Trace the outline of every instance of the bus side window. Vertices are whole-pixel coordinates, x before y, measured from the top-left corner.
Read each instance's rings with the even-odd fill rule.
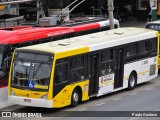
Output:
[[[157,39],[155,38],[151,39],[150,42],[151,45],[150,48],[151,46],[150,50],[153,51],[157,51]]]
[[[150,56],[150,44],[149,40],[144,40],[146,41],[140,41],[138,44],[138,59],[142,59]]]
[[[105,75],[113,72],[114,65],[113,62],[113,49],[111,48],[107,49],[105,49],[101,51],[101,67],[100,71],[101,71],[100,75],[103,76]]]
[[[88,29],[87,31],[83,31],[79,32],[79,35],[84,35],[89,34],[89,33]]]
[[[8,45],[7,44],[3,50],[2,64],[1,67],[3,67],[3,71],[7,76],[9,74],[9,70],[11,61],[12,51],[12,46]]]
[[[103,51],[102,49],[101,56],[101,60],[102,62],[112,60],[113,58],[113,49],[104,49]]]
[[[125,62],[127,63],[132,61],[137,60],[137,43],[128,43],[130,44],[126,44],[125,47]]]
[[[32,45],[39,44],[40,41],[36,40],[30,41],[30,44],[28,45]]]
[[[157,42],[157,38],[152,38],[152,40],[151,38],[149,42],[150,44],[150,55],[153,56],[157,55],[157,46],[158,48],[157,44],[158,40]]]
[[[56,64],[55,70],[54,81],[55,86],[56,84],[60,84],[66,82],[67,82],[67,63],[65,62],[61,63]]]
[[[19,43],[19,47],[24,47],[30,45],[30,43],[28,42],[22,42],[24,43]]]
[[[94,30],[89,30],[89,34],[93,33],[100,32],[100,29],[92,29]]]
[[[136,43],[130,43],[132,44],[127,44],[125,47],[125,56],[127,57],[132,56],[136,54],[136,48],[137,50],[136,45]]]
[[[100,31],[103,31],[110,30],[110,26],[106,25],[108,26],[105,26],[101,28],[100,27]]]
[[[38,43],[44,43],[52,41],[51,40],[51,38],[49,37],[41,39],[37,40],[40,42]],[[35,41],[37,41],[36,39]]]
[[[64,39],[65,39],[65,36],[63,35],[59,36],[55,36],[52,38],[52,42],[53,41]]]
[[[70,75],[70,78],[69,78],[71,82],[75,82],[78,81],[86,79],[85,78],[85,69],[84,65],[85,67],[84,55],[78,55],[80,56],[75,56],[71,58],[70,59],[70,73],[69,71]]]
[[[147,40],[139,42],[139,52],[142,53],[148,51],[149,51],[149,40]]]
[[[75,34],[73,33],[69,33],[71,34],[66,34],[65,33],[64,38],[68,38],[75,37]]]

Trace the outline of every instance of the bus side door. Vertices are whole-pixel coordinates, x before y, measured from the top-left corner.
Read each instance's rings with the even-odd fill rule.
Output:
[[[114,87],[115,89],[123,86],[123,81],[124,67],[124,48],[120,47],[122,48],[116,48],[115,51],[115,59],[114,57],[115,63],[115,74]]]
[[[88,76],[90,81],[89,84],[89,96],[96,95],[97,95],[98,91],[98,80],[99,82],[98,76],[99,70],[98,72],[99,68],[98,66],[99,64],[99,54],[97,53],[92,53],[94,54],[89,54],[88,59]]]

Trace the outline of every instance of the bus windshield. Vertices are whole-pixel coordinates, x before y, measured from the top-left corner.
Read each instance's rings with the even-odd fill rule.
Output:
[[[25,53],[17,53],[16,58],[14,61],[12,70],[13,70],[12,76],[12,80],[11,85],[12,87],[16,87],[24,89],[41,90],[48,90],[49,86],[50,77],[52,64],[51,59],[52,58],[53,60],[53,57],[46,55],[35,54]]]

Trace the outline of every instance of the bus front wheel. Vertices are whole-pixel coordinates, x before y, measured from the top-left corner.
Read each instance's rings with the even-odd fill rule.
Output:
[[[76,107],[78,104],[80,100],[80,93],[78,89],[74,89],[73,94],[72,92],[71,105],[72,107]]]
[[[135,88],[137,79],[136,73],[132,72],[129,77],[128,85],[128,89],[131,90]]]

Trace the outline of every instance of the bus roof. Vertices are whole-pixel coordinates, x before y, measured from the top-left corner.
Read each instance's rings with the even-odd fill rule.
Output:
[[[77,49],[79,49],[87,47],[90,50],[88,51],[93,51],[109,47],[118,46],[116,45],[121,45],[125,44],[142,40],[152,38],[157,36],[157,32],[156,31],[143,28],[125,27],[123,28],[117,28],[117,29],[100,32],[86,35],[72,38],[68,39],[61,40],[47,43],[36,45],[21,48],[17,48],[19,49],[36,50],[48,52],[55,53],[60,53],[65,51],[69,51]]]
[[[156,20],[158,21],[153,21],[146,23],[145,28],[155,30],[160,31],[160,20]]]
[[[73,29],[69,27],[58,27],[44,28],[28,27],[30,28],[26,28],[10,31],[4,30],[0,30],[0,44],[14,44],[24,42],[30,41],[34,41],[34,40],[48,37],[52,35],[50,34],[56,31],[63,31],[61,30],[70,31],[74,31],[69,29]]]
[[[156,20],[156,21],[147,22],[146,25],[149,24],[160,24],[160,20]]]
[[[62,35],[68,33],[77,32],[85,30],[89,30],[95,28],[106,27],[104,26],[109,25],[109,20],[107,19],[108,20],[103,20],[98,22],[94,22],[81,24],[77,24],[73,26],[63,25],[65,26],[48,27],[39,27],[23,26],[19,26],[6,28],[0,29],[0,44],[13,44],[25,42],[30,41],[35,41],[35,40],[44,38],[53,36]],[[119,25],[119,24],[117,20],[114,20],[115,24],[117,24],[119,28]]]

